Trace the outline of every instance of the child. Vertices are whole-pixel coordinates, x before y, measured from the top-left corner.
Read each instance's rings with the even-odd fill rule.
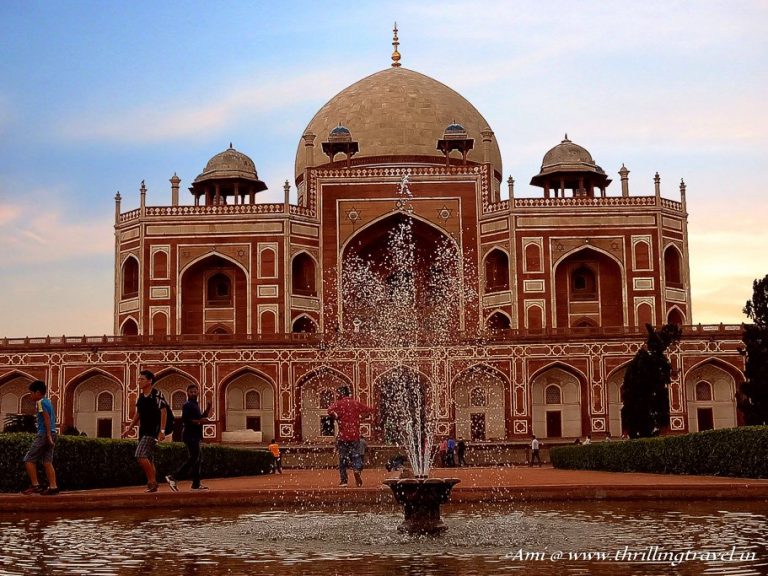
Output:
[[[282,474],[281,457],[279,445],[277,444],[276,440],[273,439],[272,443],[269,444],[268,448],[274,457],[274,464],[273,462],[271,473],[276,473]]]
[[[59,493],[55,472],[52,463],[55,443],[57,434],[56,429],[56,419],[50,399],[45,396],[47,389],[46,385],[43,381],[37,380],[29,384],[29,390],[35,403],[37,419],[37,435],[30,448],[24,457],[25,466],[31,482],[31,486],[22,492],[27,495],[39,493],[43,495],[55,495]],[[37,461],[41,461],[48,481],[48,487],[43,490],[38,482],[37,467]]]

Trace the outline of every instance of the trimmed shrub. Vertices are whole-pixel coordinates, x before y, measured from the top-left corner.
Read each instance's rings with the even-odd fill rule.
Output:
[[[137,440],[119,440],[59,435],[54,454],[54,465],[59,486],[65,490],[72,490],[145,484],[146,479],[134,457]],[[203,444],[202,478],[257,475],[267,473],[274,457],[266,450],[254,450]],[[30,483],[22,460],[35,435],[23,433],[0,434],[0,492],[15,492],[24,488]],[[155,460],[159,479],[172,472],[182,464],[188,455],[184,443],[161,443],[157,448]],[[46,480],[42,468],[38,465],[41,483]]]
[[[594,443],[582,446],[577,445],[558,447],[550,450],[550,459],[556,468],[633,472],[645,472],[670,474],[713,475],[760,478],[768,478],[768,426],[751,426],[707,431],[678,436],[670,436],[621,441]]]

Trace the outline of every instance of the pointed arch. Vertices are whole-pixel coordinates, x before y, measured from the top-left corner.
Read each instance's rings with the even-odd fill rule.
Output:
[[[500,247],[493,247],[485,256],[483,260],[484,280],[485,292],[495,292],[504,291],[509,289],[510,261],[508,253]]]
[[[130,317],[125,318],[121,324],[119,332],[123,336],[139,336],[139,326],[137,320],[132,316],[128,316]]]
[[[663,255],[665,284],[672,287],[682,288],[684,283],[683,272],[683,255],[675,243],[669,243],[664,249]]]
[[[138,296],[140,285],[140,263],[138,259],[135,255],[129,253],[123,261],[121,268],[121,299],[127,299],[134,298]]]
[[[312,254],[305,250],[302,250],[293,255],[291,262],[291,290],[292,294],[304,296],[317,296],[317,273],[319,266]]]
[[[123,409],[126,401],[125,396],[126,384],[112,373],[97,367],[92,367],[64,383],[62,398],[61,421],[60,431],[64,431],[73,426],[91,436],[97,436],[97,414],[95,402],[96,396],[94,392],[104,390],[112,392],[115,396],[115,404],[109,416],[112,420],[110,437],[118,437],[121,431]],[[80,411],[77,406],[84,402],[90,407]],[[93,396],[93,406],[90,406],[90,396]]]
[[[313,334],[318,332],[317,322],[312,317],[307,314],[302,314],[293,320],[291,330],[294,333],[304,333]]]
[[[14,369],[0,377],[0,431],[4,430],[3,429],[6,416],[10,414],[16,414],[24,412],[21,408],[22,399],[29,394],[28,387],[37,378],[27,373],[17,369]]]
[[[564,371],[570,373],[578,379],[583,384],[589,381],[588,380],[587,376],[580,370],[559,360],[555,360],[539,368],[530,375],[529,376],[529,381],[532,381],[543,373],[554,368],[559,368]]]
[[[486,329],[490,331],[509,330],[511,329],[511,318],[504,310],[496,310],[487,316],[485,323]]]
[[[340,371],[327,365],[321,365],[300,377],[296,382],[295,393],[295,403],[299,407],[298,424],[302,440],[309,441],[331,442],[334,437],[334,423],[327,413],[328,406],[336,399],[336,389],[340,386],[348,386],[354,395],[355,388],[352,380]],[[368,399],[364,397],[360,399],[368,405]]]
[[[667,323],[670,324],[684,325],[686,320],[686,316],[682,309],[676,305],[672,305],[667,312]]]
[[[279,392],[275,381],[265,373],[250,366],[244,366],[228,375],[219,382],[218,393],[219,418],[223,432],[243,432],[249,430],[253,430],[261,435],[261,441],[270,440],[277,436],[275,416],[277,412],[278,396]],[[261,401],[260,408],[249,408],[246,403],[246,396],[249,391],[257,391]]]
[[[357,230],[342,243],[340,251],[343,257],[348,247],[353,241],[370,228],[390,218],[397,218],[398,214],[387,213],[369,222]],[[452,244],[458,251],[460,247],[456,239],[451,236],[448,231],[434,223],[416,214],[412,213],[407,216],[415,221],[426,225],[432,228]]]

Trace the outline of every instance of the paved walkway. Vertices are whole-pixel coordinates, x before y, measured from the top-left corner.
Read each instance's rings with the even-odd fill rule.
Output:
[[[188,482],[179,482],[180,491],[174,494],[166,484],[161,484],[158,493],[146,494],[143,486],[63,492],[55,497],[0,494],[0,512],[125,509],[151,507],[196,507],[254,505],[277,507],[308,503],[338,505],[373,503],[393,503],[390,491],[381,481],[398,475],[381,469],[364,470],[364,487],[338,487],[338,471],[329,469],[288,469],[281,475],[208,479],[203,483],[211,489],[204,492],[191,492]],[[751,499],[768,501],[768,480],[709,477],[561,470],[552,468],[504,467],[484,468],[433,469],[431,476],[460,478],[451,495],[451,502],[505,502],[608,499],[615,500]]]

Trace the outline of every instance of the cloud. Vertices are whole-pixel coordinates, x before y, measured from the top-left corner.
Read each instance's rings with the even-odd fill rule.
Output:
[[[89,115],[69,119],[60,124],[59,132],[62,137],[84,140],[102,140],[135,143],[160,142],[186,139],[192,136],[220,131],[237,123],[247,117],[272,114],[297,104],[314,101],[318,94],[331,94],[338,89],[338,69],[332,74],[328,72],[317,72],[301,75],[286,74],[282,79],[262,79],[256,84],[236,86],[222,95],[213,93],[209,94],[211,99],[182,105],[175,100],[148,103],[140,107],[119,111],[112,108]]]
[[[95,255],[111,255],[114,250],[114,238],[109,215],[98,215],[90,219],[77,219],[67,215],[60,209],[43,201],[46,192],[37,191],[31,193],[28,197],[41,199],[40,204],[0,203],[0,245],[4,248],[0,253],[0,269],[18,265],[45,264],[53,262],[85,260]]]

